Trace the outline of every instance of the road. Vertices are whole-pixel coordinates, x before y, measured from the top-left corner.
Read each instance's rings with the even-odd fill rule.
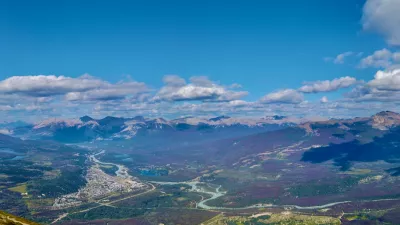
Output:
[[[115,207],[112,204],[128,199],[149,193],[155,190],[156,188],[153,184],[149,183],[147,183],[147,185],[152,187],[144,192],[132,195],[119,199],[105,203],[99,201],[106,199],[104,198],[94,202],[99,204],[99,205],[82,210],[70,213],[65,213],[61,215],[50,224],[54,224],[60,221],[66,217],[70,215],[76,214],[78,213],[87,212],[94,209],[104,206]],[[88,157],[94,162],[98,164],[102,164],[113,165],[117,166],[119,168],[116,175],[127,179],[131,179],[132,177],[127,173],[127,169],[124,167],[120,165],[112,163],[105,163],[95,158],[96,155],[104,153],[104,151],[101,152],[90,156]],[[123,173],[119,171],[121,171],[121,167],[123,169]]]
[[[104,206],[114,207],[112,204],[129,199],[135,197],[147,194],[155,190],[157,188],[152,184],[147,184],[151,186],[151,189],[147,190],[147,191],[136,194],[126,197],[116,200],[105,203],[103,203],[95,202],[99,204],[99,205],[82,210],[70,213],[65,213],[61,215],[55,220],[50,224],[52,224],[56,223],[66,217],[70,215],[76,214],[84,212],[87,212],[94,209]]]

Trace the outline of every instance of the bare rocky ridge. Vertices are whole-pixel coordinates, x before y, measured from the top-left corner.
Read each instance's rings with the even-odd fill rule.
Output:
[[[387,130],[395,127],[400,125],[400,114],[395,112],[388,111],[384,111],[374,115],[370,117],[358,117],[350,119],[332,119],[324,121],[314,121],[302,123],[298,125],[299,127],[305,129],[308,133],[312,133],[316,130],[312,128],[319,125],[329,125],[333,126],[337,125],[337,127],[344,130],[348,130],[350,124],[361,123],[366,123],[376,129],[383,130]]]
[[[386,130],[396,126],[400,125],[400,114],[393,112],[389,111],[385,111],[377,114],[372,117],[371,125],[375,128],[382,130]]]

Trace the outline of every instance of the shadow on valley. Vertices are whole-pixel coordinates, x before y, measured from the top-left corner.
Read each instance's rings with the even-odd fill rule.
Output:
[[[343,171],[350,169],[353,162],[373,162],[381,160],[390,163],[400,162],[400,129],[395,129],[381,137],[375,137],[372,142],[362,144],[357,140],[345,143],[337,144],[332,144],[325,147],[315,148],[305,152],[300,160],[313,163],[321,163],[333,160],[335,165],[341,167],[339,168]],[[395,168],[388,171],[393,175],[400,175],[400,168]]]
[[[395,167],[397,168],[392,168],[385,171],[389,173],[393,176],[400,176],[400,167]]]

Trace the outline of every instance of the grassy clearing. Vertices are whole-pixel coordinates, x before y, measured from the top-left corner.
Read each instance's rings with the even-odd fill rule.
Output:
[[[27,191],[27,186],[26,184],[22,184],[11,188],[8,189],[11,191],[21,193],[26,193]]]
[[[320,225],[324,224],[328,225],[337,225],[341,224],[340,220],[337,218],[330,217],[324,216],[313,216],[303,215],[288,213],[283,213],[281,214],[272,214],[271,217],[265,222],[272,224],[288,224],[309,225]]]
[[[214,217],[209,220],[202,223],[200,224],[203,225],[211,225],[218,224],[218,222],[222,220],[223,218],[224,220],[224,218],[223,214],[218,214],[218,215]]]
[[[44,208],[52,206],[54,202],[54,198],[40,198],[36,199],[27,199],[26,198],[25,203],[29,209],[33,211],[39,209],[39,210]]]
[[[54,179],[60,176],[61,176],[61,171],[57,169],[58,170],[45,171],[44,174],[44,178],[47,179]]]
[[[372,170],[368,169],[351,169],[351,170],[340,173],[341,174],[356,175],[363,175],[368,174],[372,172]]]
[[[310,216],[306,215],[294,214],[289,212],[285,212],[280,214],[266,213],[262,215],[255,217],[233,216],[227,217],[222,214],[220,214],[207,221],[202,223],[202,225],[251,225],[255,224],[284,225],[341,225],[340,219],[331,217],[323,216]]]

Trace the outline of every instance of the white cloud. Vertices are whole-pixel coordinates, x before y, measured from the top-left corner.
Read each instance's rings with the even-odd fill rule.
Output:
[[[395,54],[394,52],[392,56],[393,60],[393,61],[397,63],[398,62],[400,62],[400,52],[395,52]]]
[[[231,83],[230,88],[235,89],[242,88],[242,85],[235,83],[233,84],[232,85]]]
[[[348,51],[339,54],[334,57],[325,57],[324,60],[326,62],[332,62],[335,64],[343,64],[348,60],[350,59],[353,60],[360,57],[365,53],[361,52],[358,52]]]
[[[321,103],[328,103],[329,101],[327,97],[325,96],[323,96],[320,100]]]
[[[13,93],[26,95],[30,96],[34,96],[43,97],[55,95],[61,95],[70,92],[82,92],[101,87],[105,84],[105,82],[95,78],[88,76],[84,76],[76,78],[67,77],[63,76],[47,75],[31,75],[27,76],[14,76],[6,79],[0,82],[0,92],[8,94],[13,94]]]
[[[83,92],[70,92],[65,95],[65,99],[69,101],[101,101],[114,100],[123,99],[127,97],[138,97],[142,94],[147,93],[149,90],[145,84],[143,83],[131,81],[132,82],[122,82],[115,84],[110,84],[106,85],[101,88],[95,89],[89,91]]]
[[[337,55],[333,61],[336,64],[343,64],[346,57],[353,55],[354,53],[350,51],[342,53],[338,55]]]
[[[11,135],[14,133],[10,130],[6,129],[0,129],[0,134]]]
[[[163,81],[166,85],[171,86],[179,86],[177,87],[184,86],[186,83],[186,81],[182,78],[176,75],[166,75],[165,77],[164,75]]]
[[[337,78],[333,80],[318,81],[312,82],[308,82],[303,86],[299,88],[299,92],[309,93],[328,92],[335,91],[342,88],[346,88],[351,86],[357,83],[356,79],[352,77],[347,76],[345,77]]]
[[[155,101],[192,101],[196,100],[203,101],[230,101],[239,99],[247,95],[249,93],[245,91],[235,91],[223,86],[217,84],[211,81],[206,77],[193,77],[189,79],[191,83],[187,84],[184,79],[177,76],[165,76],[164,79],[165,86],[161,88],[154,98]]]
[[[35,99],[37,103],[47,103],[52,101],[55,99],[52,97],[39,97]]]
[[[352,89],[351,91],[345,94],[345,101],[367,102],[388,103],[386,102],[399,103],[400,101],[400,66],[393,66],[385,70],[380,70],[376,72],[373,79],[361,85],[361,84]]]
[[[77,78],[62,76],[49,75],[23,76],[14,76],[6,79],[0,82],[0,93],[10,96],[19,96],[19,98],[30,98],[37,97],[31,100],[33,100],[38,103],[43,103],[52,101],[55,97],[65,95],[65,99],[69,101],[96,101],[122,99],[131,96],[137,96],[142,93],[145,93],[149,91],[148,87],[143,83],[133,81],[125,82],[120,82],[113,84],[86,74]]]
[[[143,83],[131,81],[112,83],[86,75],[78,78],[49,76],[45,76],[38,79],[48,81],[40,85],[35,77],[23,78],[21,83],[11,82],[7,79],[0,82],[6,88],[0,91],[0,115],[10,115],[6,118],[41,117],[75,117],[87,114],[95,115],[99,117],[109,115],[130,117],[134,115],[145,115],[151,117],[159,116],[178,117],[184,115],[191,115],[196,116],[203,115],[253,115],[262,116],[268,114],[293,115],[300,116],[333,116],[360,113],[367,106],[377,103],[385,103],[385,107],[400,101],[400,93],[398,86],[398,71],[394,69],[388,69],[377,73],[374,79],[367,83],[363,84],[350,77],[344,77],[332,80],[311,82],[306,83],[299,90],[291,89],[286,89],[270,93],[255,102],[248,102],[241,99],[249,93],[240,90],[240,84],[222,85],[205,77],[193,77],[188,81],[178,76],[172,75],[164,77],[164,86],[157,92],[153,92]],[[326,96],[315,102],[307,102],[304,98],[304,93],[327,92],[350,86],[355,84],[360,84],[345,96],[345,103],[337,104],[340,100],[330,102]],[[36,91],[40,93],[33,96],[29,94]],[[94,80],[94,85],[88,83]]]
[[[13,110],[13,107],[9,105],[0,105],[0,111],[8,111]]]
[[[379,68],[386,68],[392,65],[396,62],[400,62],[400,54],[399,52],[395,52],[393,53],[389,50],[385,48],[380,50],[375,51],[372,55],[370,55],[362,59],[359,65],[360,68],[366,68],[370,67]]]
[[[293,89],[285,89],[283,90],[282,90],[270,93],[261,98],[260,102],[265,103],[282,103],[295,104],[300,103],[304,101],[304,97],[303,94]]]
[[[361,91],[359,90],[354,90],[347,95],[345,96],[350,97],[344,100],[349,100],[357,102],[376,102],[380,103],[387,102],[396,102],[398,103],[400,99],[400,93],[398,92],[391,93],[386,91],[380,91],[376,89],[371,89],[367,91],[363,90],[364,92],[357,93],[357,91]]]
[[[393,45],[400,46],[400,0],[367,0],[363,8],[362,24],[364,30],[374,31],[380,34],[384,37],[388,44]]]
[[[370,87],[375,88],[379,90],[390,91],[400,91],[400,69],[395,69],[393,70],[381,71],[381,70],[376,73],[373,80],[367,83]]]

